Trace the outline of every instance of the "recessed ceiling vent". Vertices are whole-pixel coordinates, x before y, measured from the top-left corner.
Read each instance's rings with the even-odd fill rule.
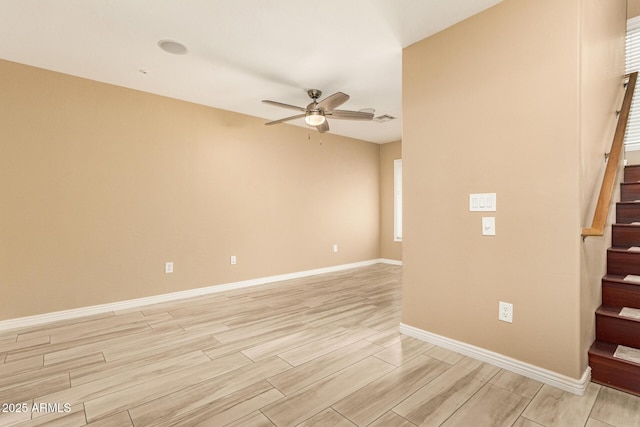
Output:
[[[396,117],[384,114],[376,117],[373,120],[380,123],[384,123],[396,119]]]
[[[176,55],[182,55],[187,54],[188,50],[186,46],[178,42],[170,40],[162,40],[158,42],[158,46],[163,50],[168,53]]]

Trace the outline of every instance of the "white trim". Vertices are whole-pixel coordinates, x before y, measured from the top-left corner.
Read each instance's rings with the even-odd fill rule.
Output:
[[[53,322],[114,311],[134,308],[159,303],[205,295],[288,280],[339,271],[382,263],[398,265],[397,261],[382,259],[373,259],[365,261],[303,271],[217,285],[135,299],[54,312],[0,321],[0,331],[33,326]]]
[[[402,266],[403,265],[401,260],[395,260],[389,259],[382,258],[378,259],[379,263],[389,264],[394,265]]]
[[[478,347],[429,332],[401,323],[400,328],[401,333],[429,343],[435,344],[442,347],[473,358],[524,376],[574,394],[582,396],[584,393],[591,379],[591,368],[587,368],[580,379],[576,379],[533,365]]]

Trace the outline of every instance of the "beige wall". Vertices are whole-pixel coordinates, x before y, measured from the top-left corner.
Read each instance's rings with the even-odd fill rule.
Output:
[[[0,275],[0,320],[129,299],[248,279],[379,258],[379,145],[287,125],[264,128],[264,120],[11,63],[0,60]],[[175,272],[165,276],[163,263],[173,260]],[[231,254],[239,257],[236,267],[229,264]],[[334,243],[339,245],[338,254],[331,251]]]
[[[640,15],[640,0],[627,0],[627,19],[629,19]]]
[[[380,242],[380,254],[381,258],[402,261],[402,243],[394,241],[394,160],[402,158],[402,145],[401,141],[391,142],[380,146],[380,188],[381,200],[380,213],[381,219]]]
[[[506,0],[497,6],[403,50],[403,145],[405,236],[403,243],[403,323],[527,362],[577,379],[584,373],[582,323],[580,226],[583,214],[583,184],[593,179],[583,177],[581,163],[584,150],[581,146],[581,96],[581,55],[593,50],[580,48],[583,1],[527,0]],[[488,214],[468,211],[469,193],[497,192],[496,237],[481,236],[481,217]],[[514,304],[513,324],[498,321],[498,301]],[[609,2],[615,9],[622,3]]]
[[[640,164],[640,151],[629,151],[627,152],[626,153],[626,158],[629,165],[636,165]]]

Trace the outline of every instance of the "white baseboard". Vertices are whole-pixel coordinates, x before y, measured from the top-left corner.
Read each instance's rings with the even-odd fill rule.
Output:
[[[487,363],[552,386],[577,395],[583,395],[591,379],[591,371],[588,366],[580,379],[574,379],[552,371],[511,358],[507,356],[478,347],[429,332],[401,323],[400,328],[400,332],[406,335],[425,341]]]
[[[272,276],[194,289],[147,297],[61,311],[0,321],[0,331],[35,326],[42,324],[108,312],[133,308],[154,304],[243,288],[316,275],[334,272],[381,263],[395,264],[397,261],[382,259],[374,259],[365,261],[291,273]]]
[[[387,264],[394,265],[402,266],[402,261],[400,260],[395,260],[383,258],[379,258],[381,259],[378,259],[379,263],[383,263]]]

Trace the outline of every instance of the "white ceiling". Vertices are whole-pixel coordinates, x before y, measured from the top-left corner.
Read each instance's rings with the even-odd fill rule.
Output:
[[[330,120],[330,132],[378,143],[401,140],[401,49],[502,1],[498,0],[324,0],[320,2],[293,0],[0,0],[0,58],[117,85],[255,116],[270,120],[291,116],[296,112],[260,103],[266,99],[302,106],[310,103],[305,90],[316,87],[324,92],[323,98],[337,91],[345,92],[352,98],[339,109],[356,110],[375,107],[375,115],[389,114],[399,119],[385,123]],[[157,42],[166,39],[175,40],[187,46],[189,53],[182,56],[168,54],[158,47]],[[305,126],[301,118],[290,124]]]

